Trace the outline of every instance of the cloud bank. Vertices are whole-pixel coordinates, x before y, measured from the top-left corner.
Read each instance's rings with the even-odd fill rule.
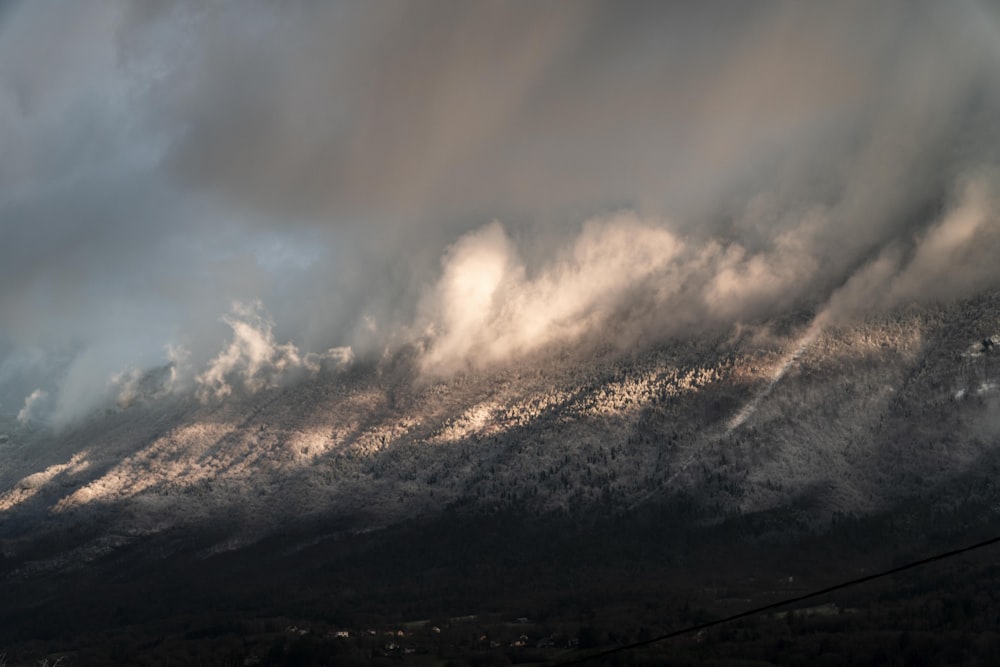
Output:
[[[823,280],[824,256],[813,239],[829,223],[819,211],[803,216],[799,226],[777,235],[767,249],[754,253],[737,241],[694,243],[671,232],[670,221],[639,219],[632,211],[588,221],[574,241],[533,274],[528,272],[514,243],[496,221],[467,235],[450,247],[442,261],[442,277],[423,301],[423,323],[427,348],[421,358],[423,371],[438,375],[493,365],[553,345],[578,342],[599,331],[601,342],[625,347],[659,342],[672,336],[704,332],[719,327],[780,315],[792,306],[816,311],[816,327],[839,323],[906,303],[946,301],[1000,286],[1000,179],[995,171],[972,174],[960,181],[941,214],[893,239],[876,257],[850,273],[842,285]]]
[[[163,2],[147,5],[107,0],[76,8],[44,1],[6,4],[0,18],[0,413],[66,422],[110,400],[125,404],[149,392],[150,375],[209,399],[306,375],[341,347],[363,358],[402,344],[418,344],[422,369],[431,376],[501,363],[547,346],[596,340],[625,348],[799,309],[842,319],[910,300],[949,300],[998,286],[997,170],[1000,165],[1000,11],[988,1],[808,3],[512,3],[450,1],[378,3]]]

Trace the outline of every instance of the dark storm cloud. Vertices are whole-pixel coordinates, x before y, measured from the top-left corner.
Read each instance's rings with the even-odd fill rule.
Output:
[[[67,419],[117,391],[130,369],[174,361],[189,383],[224,394],[229,380],[259,381],[262,363],[308,371],[323,359],[344,359],[343,344],[361,355],[404,340],[421,343],[427,372],[443,373],[602,332],[627,344],[807,306],[838,317],[915,298],[950,299],[997,283],[996,165],[1000,159],[1000,34],[996,6],[971,0],[951,3],[592,3],[397,2],[387,3],[233,2],[91,3],[84,7],[42,2],[16,4],[0,16],[0,351],[1,411],[14,414],[37,388],[47,392],[50,412]]]

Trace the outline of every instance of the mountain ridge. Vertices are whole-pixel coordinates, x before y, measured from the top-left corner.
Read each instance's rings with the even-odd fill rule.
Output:
[[[232,530],[229,547],[248,544],[286,521],[324,515],[339,516],[361,531],[439,512],[454,504],[490,511],[516,506],[531,512],[584,515],[591,511],[618,512],[692,492],[709,523],[779,509],[803,494],[817,498],[805,522],[820,529],[835,515],[862,515],[883,509],[962,472],[990,450],[1000,426],[991,416],[998,368],[989,341],[1000,329],[1000,296],[992,293],[953,306],[907,307],[845,326],[827,328],[803,346],[802,326],[781,336],[758,329],[665,344],[624,356],[611,350],[581,363],[572,353],[554,358],[539,354],[517,365],[438,380],[421,379],[407,353],[389,359],[219,401],[199,402],[186,395],[153,399],[111,412],[59,434],[21,429],[8,435],[0,498],[0,530],[9,556],[41,525],[69,526],[95,521],[121,542],[175,527],[213,521]]]

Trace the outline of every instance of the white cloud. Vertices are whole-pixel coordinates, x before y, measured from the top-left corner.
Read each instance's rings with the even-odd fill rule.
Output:
[[[18,422],[22,424],[29,424],[35,422],[44,421],[48,416],[48,411],[51,409],[48,392],[40,389],[36,389],[26,397],[23,406],[17,415]]]
[[[331,348],[322,354],[310,353],[303,354],[293,342],[277,343],[273,333],[274,324],[264,310],[260,302],[245,303],[234,302],[230,314],[222,319],[232,330],[233,338],[196,378],[199,399],[223,398],[231,394],[237,386],[254,393],[263,388],[276,386],[294,376],[296,372],[318,373],[326,361],[339,367],[350,363],[354,357],[349,347]]]

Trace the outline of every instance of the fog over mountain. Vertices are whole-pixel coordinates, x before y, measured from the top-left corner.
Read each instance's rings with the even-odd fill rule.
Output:
[[[262,385],[321,363],[373,358],[414,343],[429,378],[490,366],[554,345],[589,343],[628,349],[693,333],[726,330],[800,308],[838,320],[913,300],[937,301],[972,295],[1000,279],[997,185],[1000,160],[1000,11],[989,1],[812,3],[516,3],[100,2],[71,7],[55,2],[10,3],[0,16],[0,412],[34,422],[63,425],[117,398],[139,372],[169,365],[171,386],[221,396],[229,382]]]
[[[0,590],[0,664],[547,664],[782,599],[1000,533],[1000,5],[992,0],[845,2],[492,2],[487,0],[63,2],[38,0],[0,3]],[[1000,651],[1000,572],[985,550],[866,590],[826,600],[839,606],[757,618],[680,643],[651,646],[614,664],[989,664]]]

